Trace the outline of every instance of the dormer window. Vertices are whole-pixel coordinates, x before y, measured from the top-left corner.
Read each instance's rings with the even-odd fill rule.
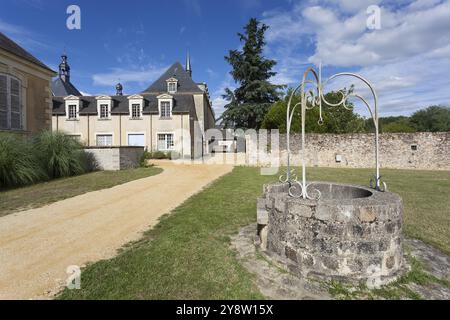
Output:
[[[80,106],[81,102],[79,97],[77,96],[69,96],[65,98],[64,97],[65,103],[66,119],[71,121],[78,120],[79,118]]]
[[[171,109],[170,102],[166,101],[162,101],[161,103],[160,112],[161,118],[170,118],[171,114]]]
[[[157,97],[158,101],[159,113],[161,119],[170,119],[172,116],[173,103],[173,99],[172,95],[164,94]]]
[[[166,80],[168,88],[168,93],[176,93],[177,91],[178,84],[178,80],[175,78],[171,78],[167,80]]]
[[[71,120],[76,120],[77,118],[77,105],[69,105],[68,108],[68,119]]]
[[[168,92],[171,93],[175,93],[177,88],[176,89],[177,83],[175,82],[169,82],[168,85]]]
[[[129,103],[129,115],[130,119],[134,120],[138,120],[142,119],[143,110],[144,106],[144,97],[136,94],[128,97]]]
[[[131,108],[132,109],[131,114],[131,118],[133,119],[137,119],[141,118],[141,108],[140,104],[133,104]]]
[[[98,119],[103,120],[107,120],[111,119],[112,102],[112,98],[108,96],[98,96],[97,98],[96,96],[97,103],[97,107]]]
[[[109,117],[109,108],[108,104],[101,104],[100,107],[100,119],[108,119]]]

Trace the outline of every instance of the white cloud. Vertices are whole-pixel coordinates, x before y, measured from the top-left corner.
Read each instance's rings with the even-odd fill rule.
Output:
[[[49,50],[51,47],[39,39],[43,38],[34,32],[20,26],[12,24],[0,19],[0,30],[7,36],[16,42],[20,45],[28,50],[33,50],[37,51],[42,50]]]
[[[224,78],[224,79],[220,85],[219,85],[218,89],[211,94],[212,98],[212,106],[214,110],[216,118],[217,119],[221,116],[224,111],[224,106],[230,103],[221,96],[225,93],[225,88],[229,88],[232,90],[236,89],[235,88],[235,84],[233,82],[232,78],[229,73],[227,73]]]
[[[137,83],[140,85],[147,85],[158,78],[169,67],[156,67],[151,65],[146,68],[138,69],[131,69],[113,68],[109,73],[104,73],[94,74],[92,77],[94,85],[101,86],[108,86],[112,87],[120,81],[124,85],[128,83]]]
[[[421,10],[426,9],[432,7],[441,2],[441,0],[417,0],[413,2],[408,6],[408,10],[414,11],[415,10]]]
[[[446,45],[448,46],[441,47],[430,52],[425,55],[429,58],[446,58],[450,57],[450,44]]]
[[[325,1],[325,3],[332,4],[336,6],[341,10],[344,12],[349,13],[353,13],[358,12],[362,10],[366,10],[367,7],[371,5],[377,5],[382,1],[380,0],[327,0],[329,1]]]
[[[216,72],[210,68],[208,68],[207,67],[206,72],[210,78],[216,78],[218,74],[216,73],[218,72]]]
[[[407,1],[366,1],[310,0],[294,4],[289,11],[274,10],[264,14],[263,22],[270,26],[267,36],[268,46],[265,54],[274,58],[279,62],[276,69],[279,73],[273,80],[293,85],[301,79],[307,63],[318,65],[321,61],[330,70],[347,70],[361,74],[374,83],[380,97],[381,114],[409,113],[432,104],[450,104],[450,79],[447,74],[450,69],[450,1],[425,0]],[[368,6],[377,3],[381,6],[381,30],[368,30],[366,26],[367,15],[366,10]]]

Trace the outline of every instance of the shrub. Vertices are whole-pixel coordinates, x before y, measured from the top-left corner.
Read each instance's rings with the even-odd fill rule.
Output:
[[[145,162],[147,159],[164,160],[162,159],[176,160],[181,158],[181,156],[179,152],[173,151],[166,152],[158,151],[151,152],[145,151],[141,159],[141,166],[145,166]]]
[[[155,151],[150,154],[150,159],[157,159],[159,160],[164,159],[168,159],[168,158],[167,154],[161,151]]]
[[[10,134],[0,134],[0,188],[19,186],[30,184],[46,179],[47,177],[44,171],[40,166],[33,151],[32,147],[28,140],[18,136]]]
[[[144,167],[144,168],[148,167],[147,162],[148,159],[151,159],[151,153],[147,151],[147,148],[142,155],[140,159],[140,167]]]
[[[35,137],[34,142],[34,149],[42,167],[51,179],[70,176],[81,174],[87,172],[89,168],[89,158],[84,151],[81,144],[71,137],[59,132],[44,131]]]
[[[94,154],[87,152],[84,151],[82,157],[82,163],[85,172],[91,172],[100,170],[100,167],[98,162],[94,155]]]

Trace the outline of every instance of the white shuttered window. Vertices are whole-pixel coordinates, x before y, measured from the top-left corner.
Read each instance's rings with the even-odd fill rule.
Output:
[[[0,74],[0,129],[9,130],[19,130],[23,129],[22,119],[23,117],[21,93],[21,84],[19,80],[15,78],[8,75]]]

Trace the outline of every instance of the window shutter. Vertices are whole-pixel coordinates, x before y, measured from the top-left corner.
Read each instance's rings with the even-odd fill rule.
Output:
[[[7,77],[4,75],[0,75],[0,129],[7,129],[8,127],[7,115],[8,111],[7,104]]]
[[[20,92],[20,82],[17,80],[12,78],[10,79],[11,83],[11,129],[22,129],[22,112]]]

